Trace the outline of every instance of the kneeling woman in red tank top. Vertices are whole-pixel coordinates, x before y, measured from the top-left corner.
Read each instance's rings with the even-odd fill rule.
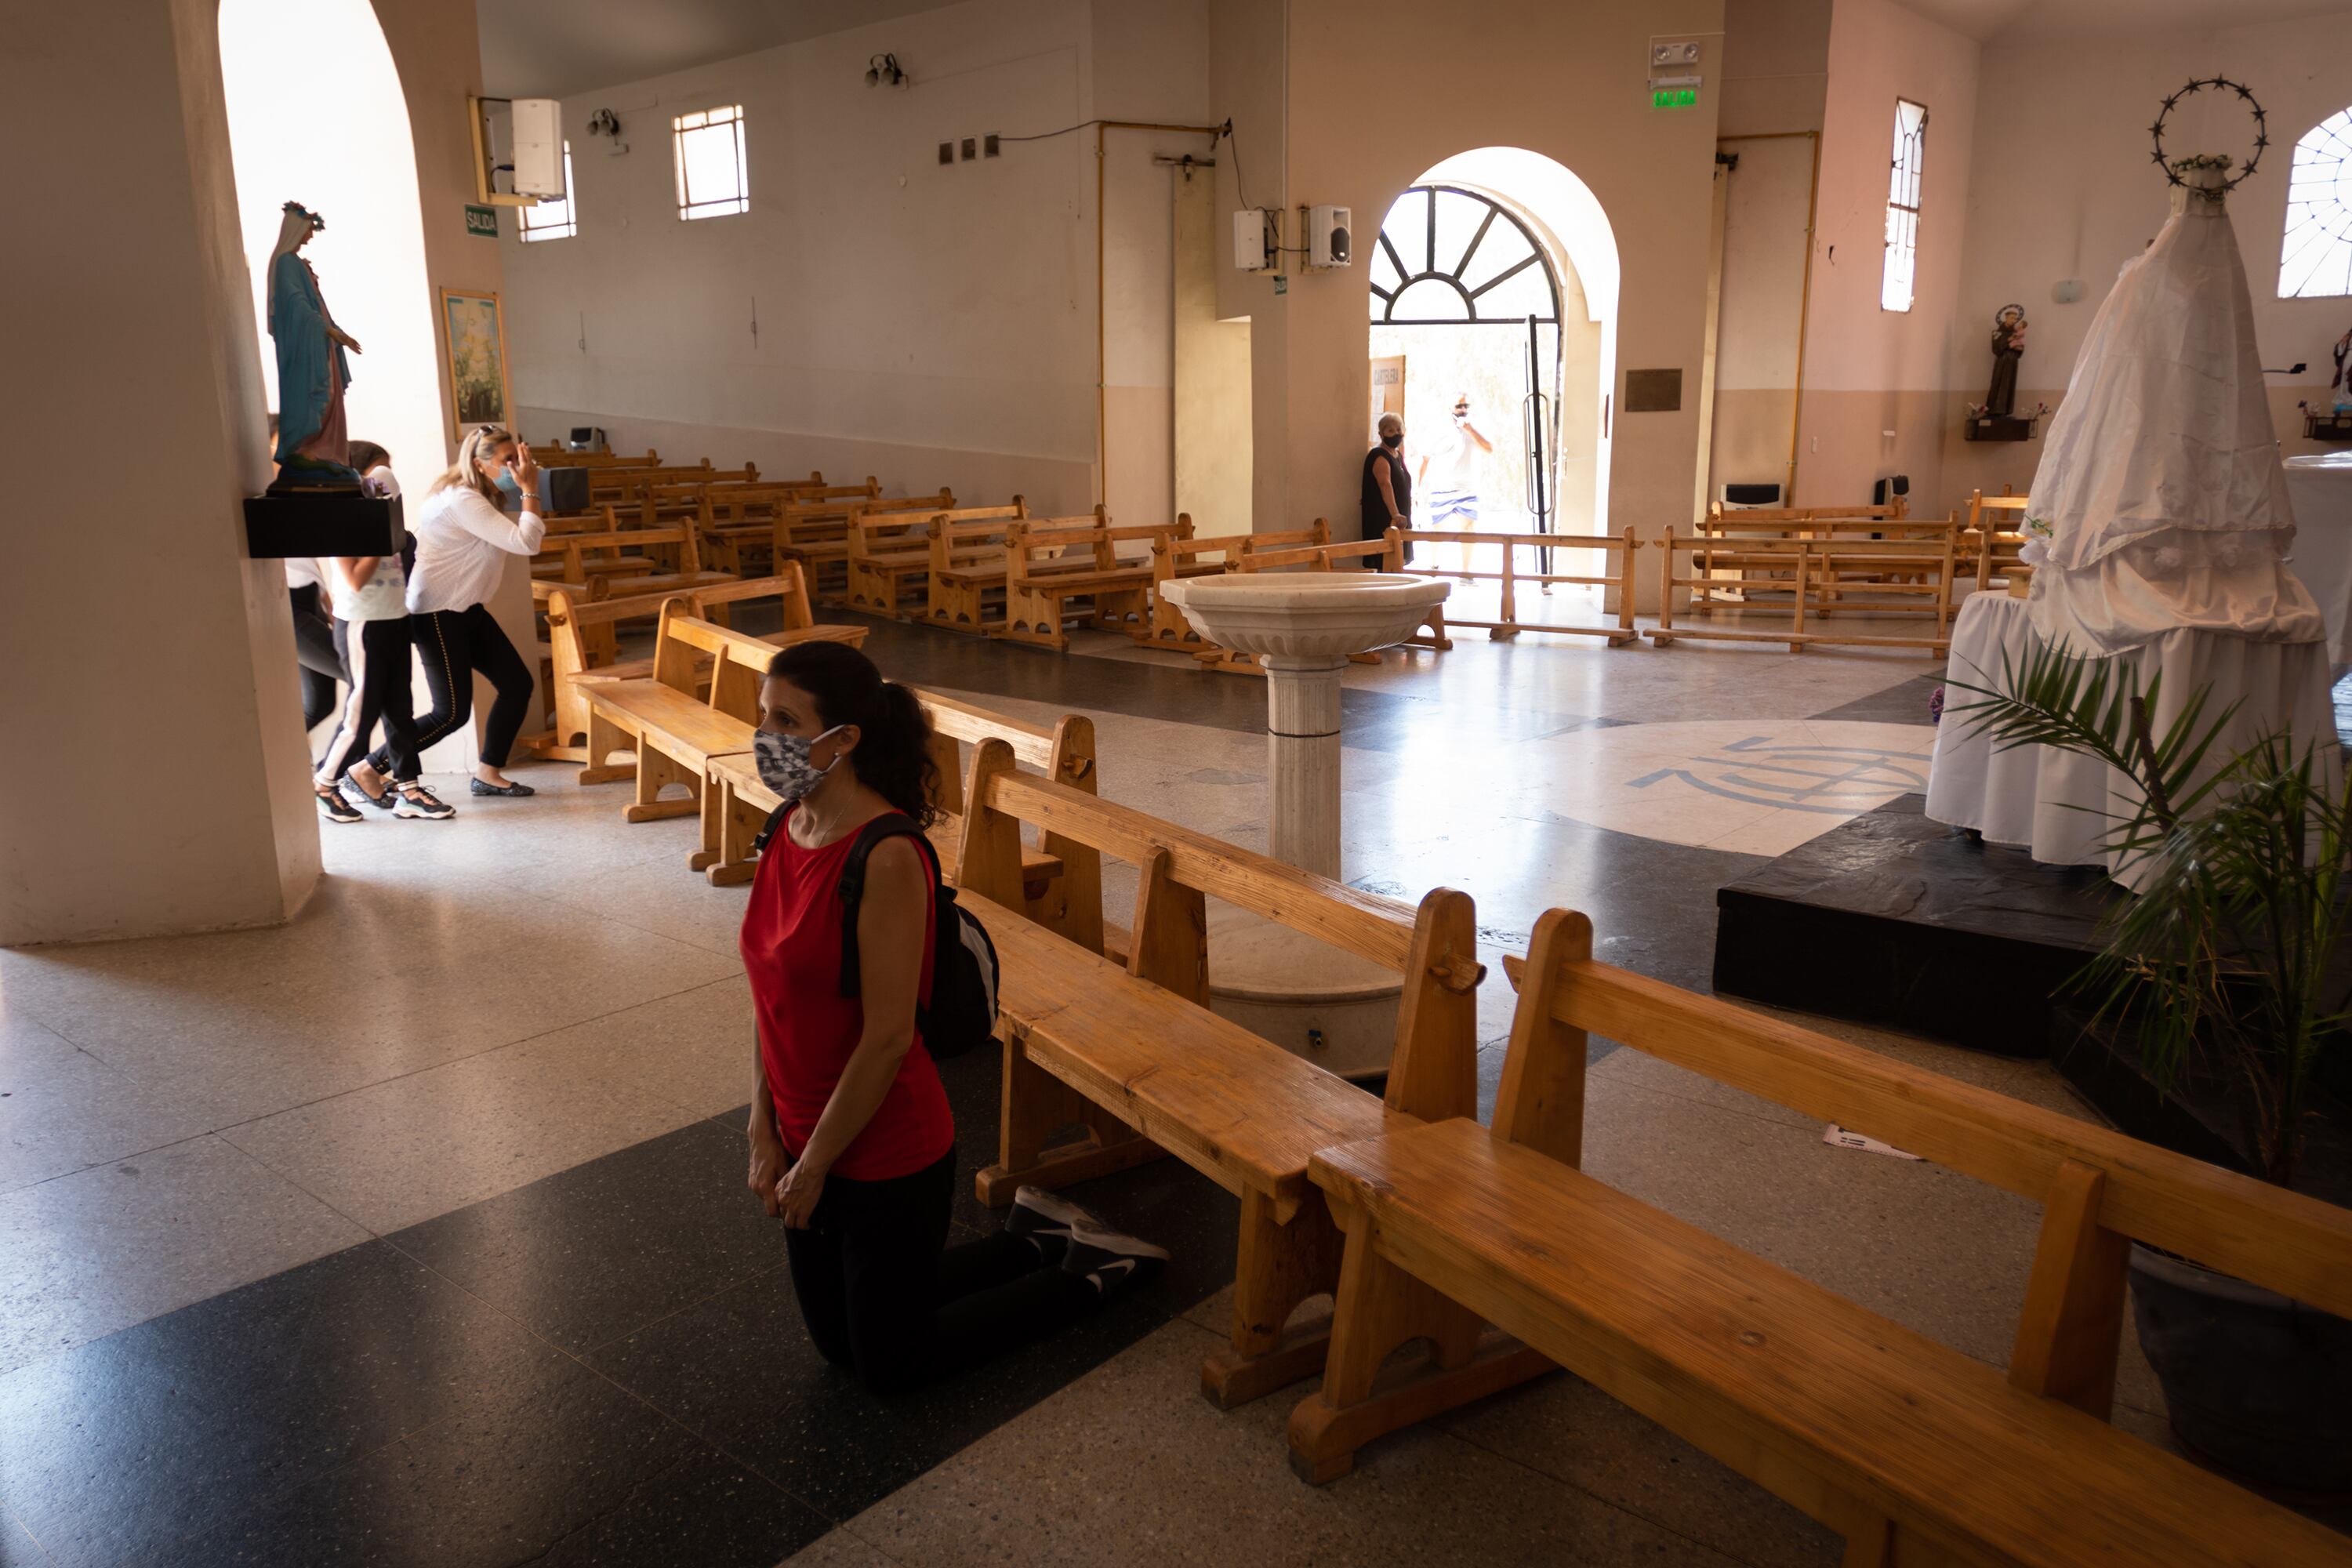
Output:
[[[935,816],[930,721],[909,689],[886,681],[865,654],[842,643],[810,642],[779,652],[764,682],[755,750],[761,776],[792,808],[761,856],[740,938],[758,1022],[748,1182],[769,1213],[786,1221],[789,1268],[811,1337],[821,1353],[877,1392],[896,1392],[945,1375],[1096,1310],[1108,1297],[1153,1279],[1167,1260],[1164,1250],[1115,1233],[1052,1194],[1024,1187],[1002,1233],[956,1247],[946,1247],[955,1173],[954,1127],[939,1073],[921,1041],[917,1008],[929,995],[933,959],[936,859],[924,838],[887,837],[870,848],[857,915],[858,995],[842,996],[842,872],[862,827],[893,811],[927,826]]]

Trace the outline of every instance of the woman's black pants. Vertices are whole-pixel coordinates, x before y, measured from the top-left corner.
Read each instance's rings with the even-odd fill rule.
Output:
[[[953,1149],[930,1167],[909,1175],[870,1182],[828,1176],[809,1229],[787,1231],[789,1269],[810,1335],[826,1361],[852,1369],[868,1389],[887,1395],[935,1381],[1054,1331],[1095,1310],[1102,1298],[1093,1282],[1048,1265],[1032,1242],[1005,1233],[951,1247],[946,1247],[955,1173]]]
[[[530,709],[534,684],[532,674],[488,610],[479,603],[465,609],[410,615],[408,631],[423,668],[433,705],[431,710],[416,722],[415,750],[420,754],[467,721],[471,713],[474,673],[489,679],[497,694],[483,728],[479,762],[494,768],[503,768]],[[380,748],[368,758],[378,773],[387,773],[391,764],[389,748]]]

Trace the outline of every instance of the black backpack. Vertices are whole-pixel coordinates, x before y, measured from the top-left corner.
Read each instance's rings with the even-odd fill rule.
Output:
[[[920,852],[934,883],[935,918],[933,972],[929,1005],[917,1007],[917,1023],[928,1052],[936,1061],[958,1057],[992,1037],[997,1016],[998,958],[982,922],[958,904],[955,892],[939,879],[935,854],[926,841]],[[923,829],[907,815],[892,812],[875,817],[857,833],[837,886],[843,910],[841,996],[855,997],[861,994],[857,923],[867,860],[874,847],[887,838],[903,836],[924,839]],[[790,808],[788,803],[772,812],[751,847],[759,853],[778,830]]]

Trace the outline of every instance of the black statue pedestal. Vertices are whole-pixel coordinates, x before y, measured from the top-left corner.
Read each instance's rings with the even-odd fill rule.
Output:
[[[398,554],[403,542],[405,524],[400,498],[374,499],[354,490],[299,492],[247,498],[244,503],[249,558],[258,559],[308,556],[358,556]]]

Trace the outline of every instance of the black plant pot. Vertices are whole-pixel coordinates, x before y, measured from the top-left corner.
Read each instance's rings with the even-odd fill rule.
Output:
[[[2129,1264],[2136,1326],[2141,1345],[2164,1390],[2173,1429],[2188,1446],[2230,1470],[2258,1481],[2309,1491],[2352,1491],[2352,1321],[2173,1256],[2135,1245]]]

